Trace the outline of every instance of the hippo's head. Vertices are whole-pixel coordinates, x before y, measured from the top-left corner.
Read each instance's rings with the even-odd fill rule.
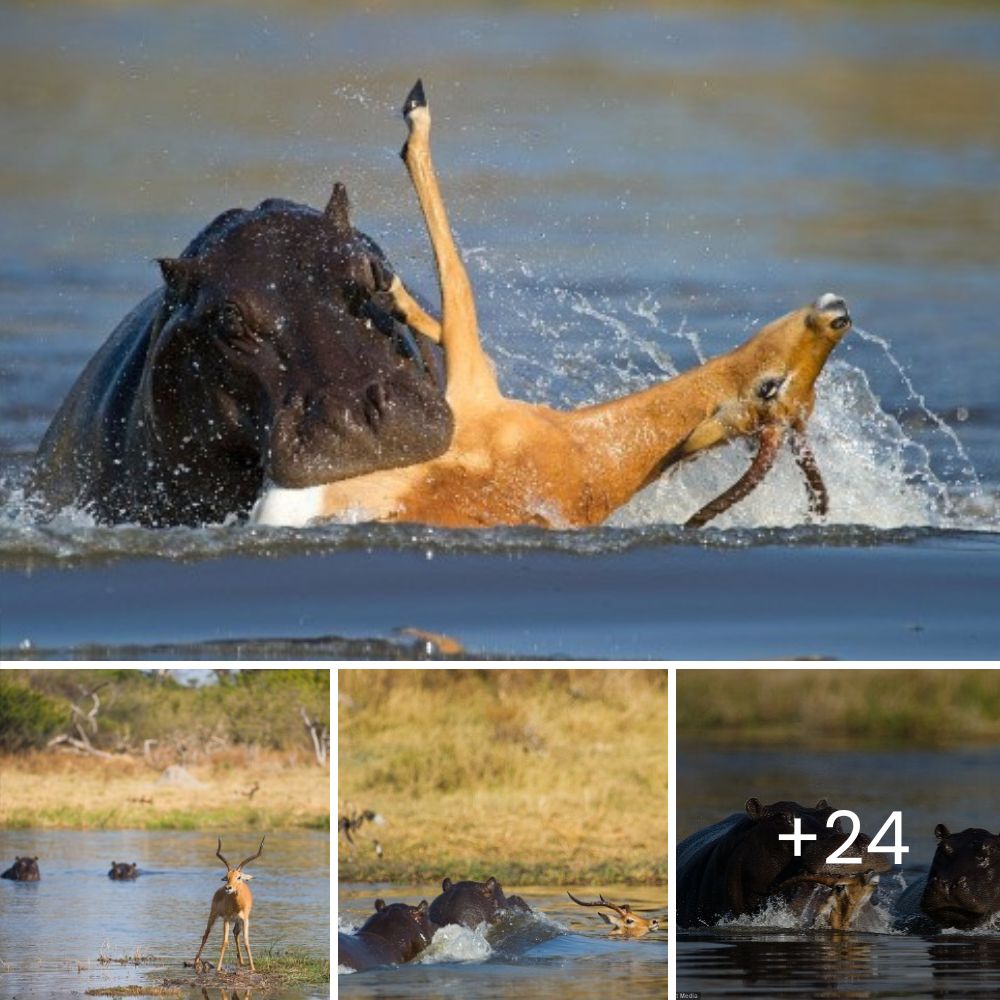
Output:
[[[921,909],[940,926],[968,929],[978,926],[1000,911],[1000,835],[994,835],[983,829],[972,828],[953,834],[942,823],[934,828],[938,844],[921,901]]]
[[[119,863],[112,860],[108,876],[114,880],[130,880],[135,879],[138,875],[137,864]]]
[[[452,418],[435,377],[424,361],[414,336],[378,306],[378,294],[392,280],[380,248],[349,225],[345,190],[338,184],[325,213],[281,200],[266,201],[252,211],[235,209],[217,218],[178,258],[159,260],[165,286],[164,302],[150,345],[142,389],[150,434],[180,458],[176,465],[204,466],[204,456],[223,455],[283,487],[305,487],[432,458],[446,449],[452,433]],[[194,419],[177,419],[187,411]]]
[[[427,900],[422,900],[416,907],[403,903],[387,904],[381,898],[374,900],[375,912],[360,929],[360,933],[372,933],[391,943],[401,963],[409,961],[429,945],[436,928],[429,916]]]
[[[528,905],[518,896],[506,897],[497,879],[491,876],[486,882],[462,881],[455,883],[449,878],[443,879],[442,892],[431,904],[430,915],[434,923],[439,925],[458,924],[474,929],[482,922],[492,923],[503,912],[509,909],[529,911]]]
[[[884,855],[869,853],[870,838],[860,833],[844,854],[849,857],[861,857],[861,865],[828,860],[849,838],[839,819],[830,827],[826,823],[835,811],[824,798],[812,809],[793,802],[781,801],[765,806],[752,797],[746,804],[746,816],[750,823],[740,843],[740,888],[744,895],[740,912],[752,912],[772,896],[783,896],[796,911],[817,914],[831,922],[853,919],[855,911],[847,905],[853,898],[858,906],[869,898],[876,879],[870,878],[854,885],[860,875],[873,876],[891,869]],[[792,839],[780,839],[794,834],[796,818],[801,833],[816,837],[801,842],[800,853],[796,858]],[[844,895],[840,901],[826,897]]]
[[[17,856],[13,865],[4,872],[0,877],[17,881],[37,881],[41,878],[38,863],[38,857],[23,857]]]

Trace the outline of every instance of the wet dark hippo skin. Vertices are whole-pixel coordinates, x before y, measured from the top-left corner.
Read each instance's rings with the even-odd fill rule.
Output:
[[[381,966],[401,964],[413,959],[429,945],[436,929],[429,917],[427,900],[422,900],[416,907],[403,903],[386,904],[383,899],[375,899],[375,912],[358,931],[352,934],[338,933],[338,964],[360,972]]]
[[[0,878],[18,881],[37,881],[41,878],[37,862],[38,857],[22,857],[18,856],[13,864],[1,874]]]
[[[901,923],[913,929],[952,928],[970,930],[982,925],[1000,913],[1000,836],[980,828],[971,828],[952,834],[944,824],[937,824],[934,832],[938,843],[928,875],[915,880],[897,901],[896,914]]]
[[[794,802],[782,801],[766,806],[751,797],[743,814],[735,814],[685,839],[677,848],[678,926],[687,927],[713,924],[723,918],[733,918],[758,912],[771,897],[780,896],[797,908],[825,889],[809,883],[809,876],[858,875],[863,872],[884,873],[892,868],[885,855],[868,853],[870,839],[861,833],[845,853],[849,857],[862,857],[862,865],[827,864],[826,859],[848,838],[839,821],[836,828],[827,828],[826,820],[836,810],[823,798],[811,809]],[[792,841],[779,841],[779,834],[792,834],[794,817],[801,818],[801,832],[816,834],[818,840],[802,842],[801,857],[794,857]]]
[[[134,880],[140,874],[135,863],[130,864],[126,863],[118,863],[112,860],[108,876],[111,880]]]
[[[86,509],[102,522],[136,522],[149,526],[212,524],[249,511],[266,480],[291,488],[311,486],[432,458],[446,450],[454,426],[431,358],[437,347],[391,319],[385,293],[393,274],[379,246],[350,226],[344,189],[338,184],[325,212],[274,198],[252,210],[234,209],[219,216],[192,241],[179,258],[159,260],[163,284],[126,316],[85,368],[53,420],[39,448],[29,485],[52,511],[68,505]]]
[[[527,903],[519,895],[506,896],[495,877],[491,877],[485,882],[468,881],[452,882],[450,878],[444,878],[442,885],[442,893],[433,900],[430,907],[430,918],[435,925],[459,924],[471,929],[475,928],[481,923],[494,923],[501,913],[508,911],[532,912]]]

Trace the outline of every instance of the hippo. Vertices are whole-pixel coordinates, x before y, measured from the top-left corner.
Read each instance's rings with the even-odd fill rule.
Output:
[[[474,930],[481,922],[494,923],[505,911],[531,912],[531,908],[519,895],[506,896],[496,878],[491,876],[486,882],[464,881],[453,883],[450,878],[444,878],[442,885],[442,893],[433,900],[430,907],[430,918],[436,925],[459,924]]]
[[[18,881],[40,881],[40,872],[37,863],[39,857],[22,857],[18,856],[12,866],[0,874],[0,878]]]
[[[835,809],[823,798],[811,809],[787,800],[764,806],[754,797],[747,801],[744,814],[735,814],[685,839],[677,849],[677,918],[680,927],[692,927],[759,912],[770,898],[781,896],[806,923],[818,921],[834,926],[852,922],[858,912],[848,904],[853,897],[862,906],[871,897],[868,884],[874,889],[874,879],[859,883],[859,875],[876,876],[892,868],[884,855],[867,851],[871,839],[860,833],[846,853],[848,857],[862,857],[862,865],[826,862],[847,838],[839,822],[830,829],[825,824]],[[780,834],[792,834],[796,816],[801,820],[801,831],[818,837],[801,844],[801,857],[795,858],[791,841],[778,840]],[[823,897],[834,894],[836,899],[822,903]],[[846,887],[838,894],[837,884]]]
[[[177,257],[158,260],[163,282],[123,319],[74,384],[41,442],[27,487],[49,513],[70,505],[85,510],[102,523],[132,522],[151,527],[215,523],[248,514],[266,483],[298,489],[429,459],[448,448],[454,421],[443,394],[436,344],[396,320],[387,288],[396,278],[380,247],[350,224],[346,190],[338,183],[324,212],[284,199],[267,199],[252,210],[233,208],[214,219]]]
[[[135,863],[130,864],[126,863],[119,863],[112,861],[108,876],[111,880],[134,880],[140,874]]]
[[[906,889],[897,904],[897,912],[904,924],[967,930],[981,926],[1000,913],[1000,836],[979,828],[971,828],[952,834],[944,824],[938,824],[934,830],[937,846],[928,876],[918,879]]]
[[[358,931],[351,934],[338,933],[338,964],[361,972],[379,966],[401,964],[410,961],[428,947],[436,929],[428,914],[428,903],[424,899],[416,906],[400,903],[386,904],[383,899],[375,899],[375,912]]]

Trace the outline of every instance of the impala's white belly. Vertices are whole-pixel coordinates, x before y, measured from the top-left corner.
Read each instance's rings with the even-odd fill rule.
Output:
[[[249,519],[249,523],[277,527],[303,527],[321,515],[323,494],[325,487],[321,485],[302,489],[291,489],[274,486],[267,487],[252,508]]]
[[[318,519],[350,524],[393,519],[403,510],[402,499],[412,488],[422,466],[412,466],[401,469],[384,470],[356,478],[308,488],[292,489],[271,485],[266,487],[251,512],[249,523],[277,527],[302,527]]]

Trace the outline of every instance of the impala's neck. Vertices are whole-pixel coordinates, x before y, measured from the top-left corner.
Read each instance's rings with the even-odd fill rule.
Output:
[[[735,398],[738,381],[727,356],[714,359],[695,369],[637,393],[567,414],[568,429],[586,463],[586,477],[605,496],[609,513],[622,505],[663,472],[670,456],[694,429],[722,405]]]

